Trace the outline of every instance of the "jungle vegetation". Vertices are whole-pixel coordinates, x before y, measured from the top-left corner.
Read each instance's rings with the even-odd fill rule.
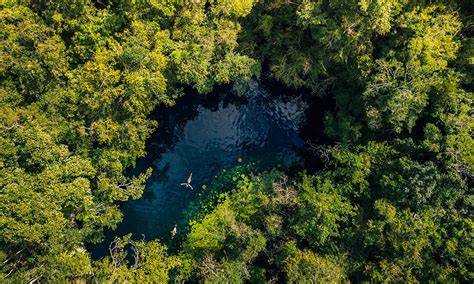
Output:
[[[58,282],[65,281],[158,283],[178,281],[191,282],[373,282],[474,282],[473,167],[474,163],[472,74],[474,65],[472,2],[461,0],[193,0],[121,0],[0,0],[0,254],[0,282]],[[124,174],[145,152],[145,143],[158,123],[147,117],[159,104],[171,107],[187,86],[204,95],[216,86],[235,83],[238,90],[244,90],[247,81],[268,75],[291,88],[301,89],[334,102],[334,109],[324,114],[324,133],[331,142],[325,145],[310,144],[314,157],[323,163],[320,169],[290,176],[278,171],[259,172],[238,167],[217,177],[207,194],[196,201],[188,229],[179,236],[181,244],[174,254],[159,240],[143,241],[127,236],[112,242],[109,257],[94,261],[84,245],[101,241],[105,228],[115,228],[122,218],[118,202],[140,197],[150,171],[131,178]]]

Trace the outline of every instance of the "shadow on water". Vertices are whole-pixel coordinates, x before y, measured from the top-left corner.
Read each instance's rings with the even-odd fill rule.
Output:
[[[263,169],[281,166],[285,168],[303,165],[303,161],[299,154],[306,150],[299,133],[305,122],[306,115],[309,105],[301,95],[289,94],[282,95],[282,91],[270,89],[273,95],[258,83],[254,82],[247,93],[242,96],[233,95],[227,90],[221,90],[205,96],[191,92],[179,99],[173,108],[158,109],[151,117],[159,122],[159,126],[147,143],[147,157],[138,160],[135,168],[128,173],[133,175],[143,172],[149,167],[153,167],[153,173],[148,181],[143,196],[137,200],[131,200],[122,204],[124,219],[115,231],[108,231],[104,242],[94,246],[91,250],[94,258],[99,258],[107,254],[108,245],[114,237],[132,233],[135,239],[145,236],[146,240],[158,238],[167,244],[170,237],[170,230],[183,219],[183,211],[196,196],[203,186],[208,184],[221,169],[235,166],[241,158],[245,162],[252,162]],[[192,190],[180,185],[193,172]]]

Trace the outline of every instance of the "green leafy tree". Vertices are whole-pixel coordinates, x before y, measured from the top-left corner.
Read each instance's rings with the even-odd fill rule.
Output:
[[[108,282],[151,283],[168,283],[170,276],[170,271],[178,265],[180,261],[174,256],[168,256],[166,247],[157,241],[132,241],[129,234],[121,238],[117,238],[109,245],[110,255],[102,260],[95,263],[93,281]],[[133,261],[130,265],[127,259],[129,250],[133,251]]]

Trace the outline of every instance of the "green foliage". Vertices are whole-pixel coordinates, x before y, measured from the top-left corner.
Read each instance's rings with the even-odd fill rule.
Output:
[[[416,274],[423,273],[424,261],[431,261],[429,253],[436,244],[437,238],[435,225],[432,212],[424,212],[419,215],[411,212],[407,210],[399,212],[392,206],[388,203],[382,200],[377,200],[374,205],[377,216],[374,220],[370,220],[367,224],[367,228],[364,242],[366,246],[375,246],[384,257],[381,261],[370,262],[366,265],[366,269],[372,280],[379,281],[406,281],[411,282],[417,279]],[[381,237],[383,233],[385,236]]]
[[[252,176],[245,175],[235,172],[237,182],[227,195],[219,199],[214,209],[191,223],[191,228],[186,238],[180,255],[183,265],[179,268],[181,280],[218,282],[227,279],[237,282],[258,277],[250,271],[258,271],[261,281],[280,279],[290,282],[337,282],[353,279],[372,281],[445,281],[455,279],[471,280],[468,256],[472,251],[468,235],[472,233],[472,218],[464,215],[471,208],[468,199],[468,183],[455,173],[444,170],[430,161],[421,162],[405,154],[414,151],[412,143],[402,141],[395,146],[373,142],[366,146],[352,147],[335,147],[321,153],[335,169],[321,171],[312,176],[304,175],[290,182],[287,178],[276,172]]]
[[[60,281],[97,277],[102,281],[164,282],[176,262],[170,258],[169,264],[161,264],[167,257],[155,258],[155,253],[164,254],[165,248],[157,243],[134,243],[141,261],[133,266],[104,261],[94,269],[84,243],[101,241],[103,228],[114,228],[122,217],[117,202],[140,197],[150,170],[135,177],[124,176],[125,170],[134,165],[137,158],[145,154],[145,141],[157,125],[147,117],[160,104],[172,106],[180,83],[193,85],[201,92],[209,92],[215,84],[229,83],[238,78],[246,80],[259,73],[259,64],[254,60],[235,52],[237,35],[240,29],[237,19],[249,13],[254,2],[244,1],[212,1],[212,13],[206,13],[205,3],[187,4],[174,1],[118,1],[82,1],[1,1],[0,6],[0,141],[0,211],[0,241],[2,261],[1,277],[19,281]]]
[[[144,242],[146,241],[130,241],[130,235],[115,240],[110,245],[111,256],[95,263],[94,271],[95,269],[94,281],[115,283],[116,282],[139,283],[168,283],[170,271],[179,264],[179,260],[174,256],[168,256],[165,246],[156,241]],[[133,265],[128,265],[127,256],[127,249],[133,250]]]
[[[348,200],[335,192],[334,186],[327,180],[323,181],[319,179],[314,183],[308,180],[310,178],[305,176],[299,190],[299,194],[296,202],[299,208],[291,218],[292,228],[297,235],[303,240],[307,242],[312,246],[316,247],[321,246],[330,242],[331,238],[338,237],[341,225],[345,227],[353,215],[355,215],[355,211]]]
[[[285,260],[285,265],[284,269],[287,282],[292,283],[313,283],[317,282],[334,283],[342,283],[345,277],[344,269],[330,259],[330,257],[321,257],[310,251],[302,251],[297,249],[296,253]]]
[[[176,281],[232,283],[255,282],[473,282],[473,217],[472,172],[474,161],[472,101],[472,44],[468,1],[344,0],[327,1],[313,0],[103,1],[6,1],[0,1],[0,218],[0,282],[63,282],[67,281],[161,283]],[[321,160],[325,168],[291,177],[279,172],[253,173],[251,164],[223,171],[207,190],[203,190],[187,212],[177,255],[168,255],[166,247],[157,240],[147,242],[126,236],[110,244],[110,256],[93,262],[85,244],[100,242],[105,228],[115,228],[122,217],[118,202],[140,197],[151,169],[133,178],[123,174],[145,153],[145,142],[158,124],[147,117],[159,104],[172,107],[184,86],[191,86],[201,93],[209,93],[215,85],[236,82],[235,89],[241,92],[248,81],[260,74],[262,66],[275,78],[292,88],[304,88],[335,102],[335,108],[325,114],[324,133],[337,143],[316,149],[314,158]]]
[[[45,24],[40,17],[24,6],[6,7],[0,12],[0,24],[1,28],[0,37],[2,43],[0,47],[0,58],[2,58],[2,63],[0,69],[1,82],[2,88],[6,88],[22,97],[16,97],[17,103],[35,101],[53,88],[58,84],[57,80],[64,76],[67,71],[67,61],[65,55],[65,45],[59,36],[55,34],[53,29]],[[16,89],[10,89],[14,85]]]
[[[456,109],[464,105],[470,109],[471,103],[459,86],[462,76],[451,68],[450,63],[455,59],[460,46],[461,17],[458,12],[459,6],[466,4],[453,1],[434,4],[401,0],[375,1],[317,1],[303,0],[290,2],[269,0],[258,2],[245,26],[242,46],[246,51],[268,63],[271,75],[289,87],[306,87],[312,93],[332,95],[335,99],[338,111],[326,114],[325,128],[327,135],[342,142],[366,141],[378,136],[382,131],[385,136],[410,132],[427,120],[444,129],[446,123],[445,116],[460,111]],[[469,65],[466,58],[463,65]],[[462,156],[471,156],[465,152]]]
[[[253,5],[253,0],[227,1],[218,1],[211,1],[211,10],[207,12],[206,7],[207,1],[198,1],[194,4],[184,6],[179,18],[175,21],[172,31],[173,46],[171,47],[170,62],[170,72],[177,82],[191,85],[201,93],[207,93],[211,91],[214,84],[229,84],[239,77],[248,80],[253,76],[259,75],[260,67],[258,62],[248,57],[238,54],[235,50],[237,46],[237,37],[240,30],[240,25],[234,18],[245,16]]]
[[[262,232],[251,224],[258,214],[262,207],[266,206],[270,201],[264,194],[267,185],[261,183],[259,178],[252,179],[243,175],[237,186],[238,190],[232,197],[221,200],[214,210],[198,222],[194,222],[187,236],[183,246],[181,257],[185,259],[192,266],[183,269],[180,277],[187,279],[191,277],[212,282],[218,282],[223,279],[232,279],[239,282],[250,277],[248,264],[266,247],[266,239]]]
[[[409,35],[407,39],[407,52],[389,52],[388,59],[377,59],[374,72],[363,95],[369,103],[367,112],[369,127],[378,129],[386,125],[398,133],[404,129],[411,130],[429,102],[429,97],[437,93],[444,96],[443,80],[455,80],[451,75],[442,73],[447,69],[448,60],[454,59],[459,43],[453,37],[459,32],[461,25],[456,16],[450,13],[443,13],[442,7],[430,6],[422,10],[416,8],[399,19],[401,30]],[[389,58],[393,56],[400,58],[404,61]]]

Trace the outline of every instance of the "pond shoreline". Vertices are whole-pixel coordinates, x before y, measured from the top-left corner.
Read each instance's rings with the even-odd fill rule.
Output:
[[[261,82],[253,82],[251,88],[257,88],[246,95],[238,96],[232,94],[232,85],[221,86],[208,95],[201,95],[187,89],[186,95],[178,99],[173,107],[159,107],[151,113],[150,118],[158,122],[158,127],[149,139],[146,146],[147,156],[138,160],[135,168],[128,170],[127,175],[132,176],[145,171],[149,167],[153,167],[154,171],[141,198],[136,201],[129,201],[120,204],[125,218],[116,230],[107,230],[105,241],[89,247],[94,259],[98,259],[108,254],[108,245],[116,235],[120,236],[132,231],[134,240],[144,238],[148,240],[158,237],[166,242],[167,232],[172,229],[173,223],[180,223],[179,219],[171,221],[167,219],[180,218],[178,213],[172,214],[175,209],[167,209],[167,202],[176,202],[178,198],[191,201],[196,193],[188,191],[179,193],[180,187],[170,192],[168,196],[160,190],[151,188],[165,186],[165,191],[174,184],[179,185],[179,181],[170,182],[167,176],[170,172],[173,179],[180,174],[185,178],[195,165],[188,168],[178,163],[190,163],[185,160],[177,162],[183,155],[182,151],[192,155],[188,147],[199,145],[197,149],[209,147],[211,152],[203,152],[205,161],[216,151],[224,151],[219,155],[214,155],[207,165],[219,169],[214,163],[222,163],[220,170],[243,161],[248,162],[247,157],[258,159],[262,152],[252,139],[258,139],[266,151],[273,151],[266,148],[265,143],[274,143],[273,147],[291,150],[288,155],[297,155],[301,161],[294,165],[284,166],[285,172],[296,173],[308,167],[319,167],[317,159],[307,159],[313,155],[304,143],[309,140],[315,141],[315,137],[322,134],[322,128],[313,128],[316,122],[322,122],[323,99],[310,95],[303,90],[294,91],[270,80]],[[212,180],[211,176],[204,177],[194,170],[194,183],[203,180],[204,184],[195,184],[196,190],[199,190]],[[231,117],[228,123],[221,125],[223,133],[207,128],[217,123],[225,121],[226,117]],[[261,169],[282,168],[277,162],[268,161]],[[156,216],[166,216],[167,220],[161,223],[140,218],[164,218]],[[135,209],[144,205],[145,215]],[[294,149],[288,148],[285,143],[296,143]],[[183,168],[181,173],[174,172],[176,167]],[[168,155],[167,165],[161,160]],[[281,162],[288,162],[290,158],[283,157]],[[200,130],[209,132],[200,137]],[[240,142],[242,149],[234,149]],[[181,199],[176,206],[184,206]],[[143,221],[143,232],[138,228]],[[181,153],[172,153],[175,147]],[[163,228],[153,229],[150,224]],[[316,137],[322,141],[326,141],[324,137]],[[238,131],[230,134],[224,131]],[[167,216],[162,210],[169,210]],[[197,123],[196,129],[190,124]],[[301,125],[296,126],[294,119]],[[250,151],[244,158],[245,151]],[[275,132],[275,128],[283,133]],[[164,200],[158,204],[156,200]],[[183,196],[174,197],[178,194]],[[223,145],[212,145],[216,143]],[[198,168],[202,166],[198,163]],[[217,173],[215,169],[212,173]]]

